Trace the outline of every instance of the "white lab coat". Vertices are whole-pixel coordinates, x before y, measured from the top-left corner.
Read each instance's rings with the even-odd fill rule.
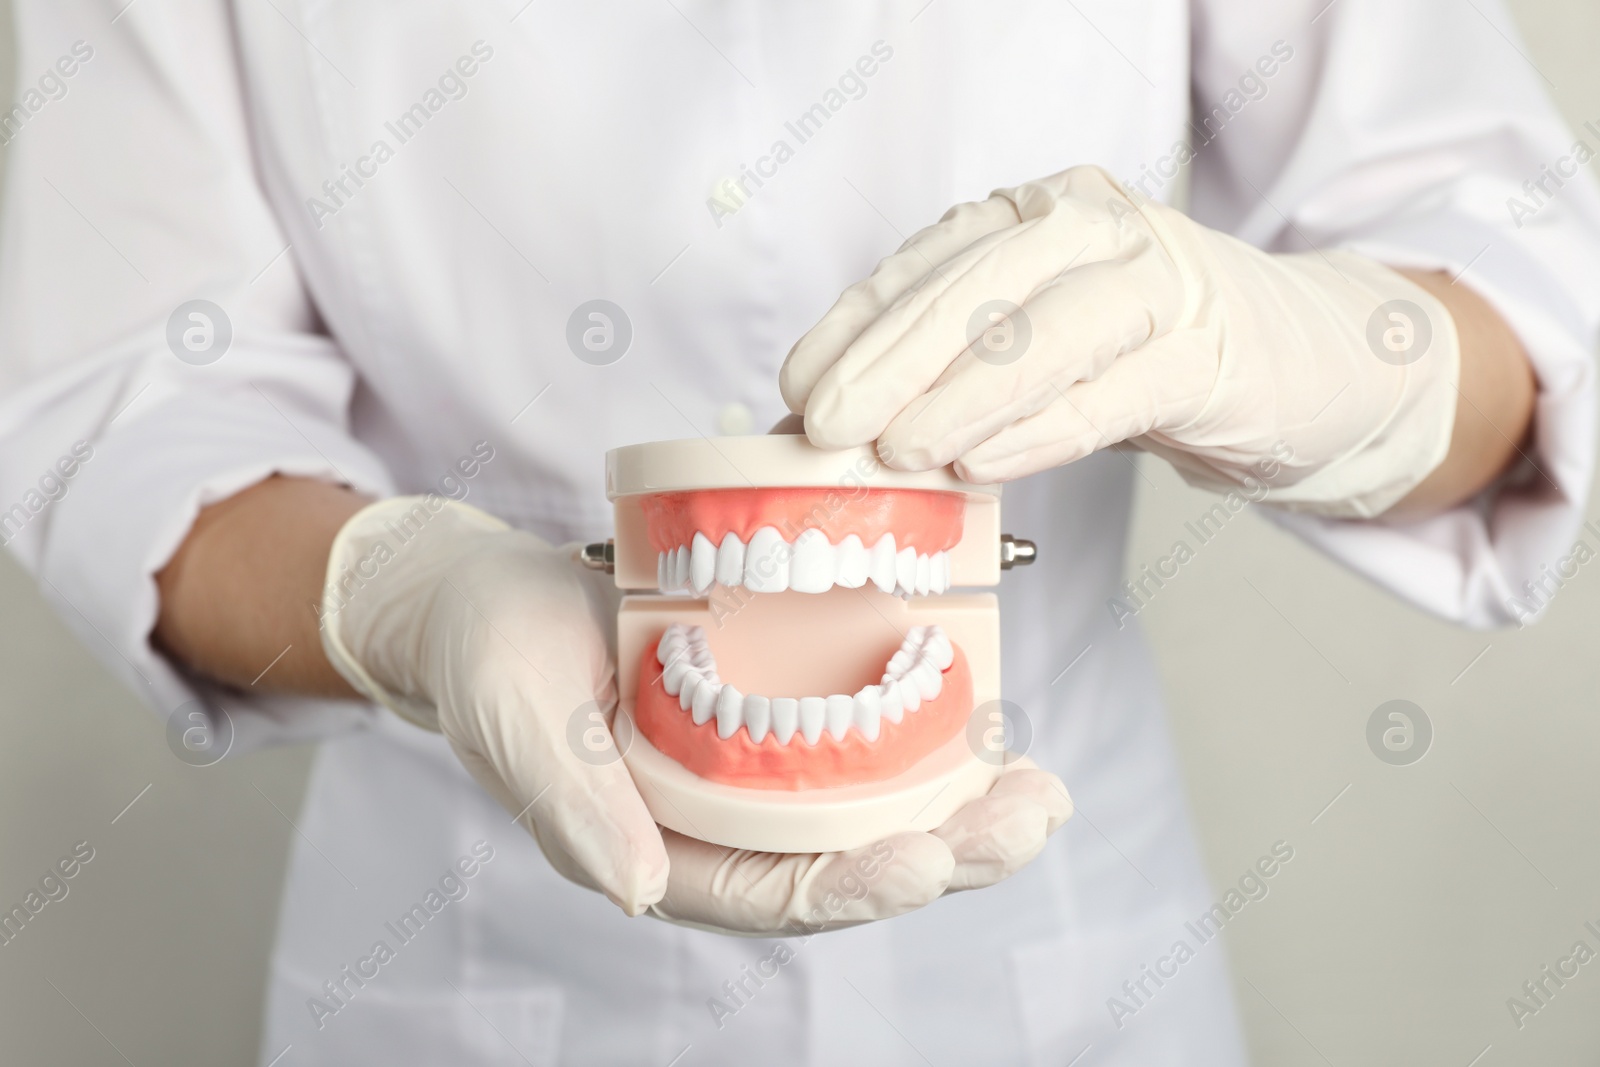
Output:
[[[565,883],[455,763],[442,741],[367,707],[242,696],[194,683],[149,647],[158,571],[199,508],[277,471],[341,480],[375,494],[431,488],[482,440],[493,446],[466,499],[554,541],[607,536],[602,452],[626,443],[765,427],[782,414],[774,377],[786,350],[843,288],[952,203],[1080,163],[1097,163],[1165,198],[1191,178],[1196,216],[1273,250],[1349,246],[1400,263],[1463,271],[1528,344],[1541,380],[1537,448],[1557,487],[1515,491],[1411,527],[1290,520],[1297,533],[1433,611],[1478,625],[1508,620],[1507,598],[1571,542],[1591,468],[1594,429],[1589,348],[1600,309],[1600,207],[1587,181],[1570,180],[1518,228],[1506,202],[1571,146],[1497,3],[1420,0],[1079,0],[1074,4],[956,0],[786,5],[727,0],[557,5],[516,0],[144,0],[17,0],[21,85],[74,66],[13,116],[0,295],[0,508],[9,507],[81,438],[94,450],[56,499],[4,534],[68,621],[163,716],[192,699],[231,713],[238,751],[287,738],[325,737],[296,836],[270,984],[262,1060],[281,1063],[667,1064],[1235,1064],[1243,1061],[1220,944],[1209,944],[1118,1026],[1107,1006],[1213,902],[1191,836],[1149,655],[1137,626],[1112,623],[1133,482],[1127,457],[1107,453],[1007,488],[1006,528],[1040,542],[1041,563],[1002,586],[1006,693],[1032,717],[1034,757],[1068,781],[1081,813],[1020,876],[906,917],[808,941],[760,988],[748,977],[773,947],[624,917],[599,897]],[[634,328],[626,357],[607,367],[580,362],[564,341],[572,309],[595,297],[621,305]],[[177,360],[164,339],[172,310],[195,297],[218,303],[232,322],[232,347],[209,366]],[[387,928],[481,840],[494,856],[406,943]],[[335,1002],[321,988],[384,940],[395,958]],[[726,185],[746,167],[761,179],[730,215]],[[818,103],[828,112],[804,141],[788,126]],[[1173,144],[1210,138],[1175,179]],[[416,103],[424,109],[404,139],[389,126]],[[91,58],[54,67],[83,40]]]

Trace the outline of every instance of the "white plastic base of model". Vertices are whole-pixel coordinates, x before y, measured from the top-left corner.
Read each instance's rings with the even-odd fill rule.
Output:
[[[964,731],[909,770],[892,779],[856,786],[798,791],[748,789],[707,781],[655,749],[633,724],[631,699],[619,712],[616,730],[628,768],[655,821],[680,833],[730,848],[783,853],[831,852],[857,848],[907,830],[928,831],[940,825],[965,804],[988,793],[1002,767],[975,757]]]

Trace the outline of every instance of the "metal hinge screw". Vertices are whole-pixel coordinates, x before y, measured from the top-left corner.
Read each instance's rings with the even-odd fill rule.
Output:
[[[589,569],[603,571],[608,574],[615,573],[615,549],[613,540],[609,539],[603,542],[591,543],[584,546],[579,553],[580,562]]]
[[[1000,566],[1003,571],[1018,566],[1031,565],[1037,559],[1037,547],[1033,541],[1015,538],[1008,534],[1002,534],[1000,545]]]

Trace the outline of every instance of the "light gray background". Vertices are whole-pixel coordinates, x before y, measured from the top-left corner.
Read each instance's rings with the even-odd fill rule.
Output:
[[[1297,857],[1227,930],[1241,1010],[1260,1065],[1562,1065],[1600,1062],[1600,960],[1589,965],[1519,1032],[1505,1001],[1600,919],[1600,851],[1594,847],[1594,813],[1600,809],[1600,653],[1600,566],[1590,565],[1559,596],[1547,622],[1527,631],[1480,634],[1456,630],[1409,610],[1249,515],[1232,523],[1140,614],[1156,644],[1209,867],[1218,886],[1234,881],[1279,838],[1293,843]],[[309,750],[276,750],[199,772],[172,758],[158,724],[75,643],[11,561],[0,557],[0,885],[7,906],[78,840],[91,841],[97,856],[13,943],[0,949],[0,1060],[32,1064],[253,1064],[258,1011],[282,865],[307,771]],[[1514,0],[1528,49],[1574,126],[1600,117],[1600,7],[1591,0]],[[1156,462],[1144,461],[1129,570],[1161,556],[1210,502]],[[1386,766],[1367,749],[1364,724],[1376,705],[1399,696],[1420,704],[1436,726],[1432,751],[1411,767]],[[0,32],[9,33],[9,6],[0,0]],[[0,41],[0,70],[9,71],[9,42]],[[1464,0],[1459,18],[1482,17]]]

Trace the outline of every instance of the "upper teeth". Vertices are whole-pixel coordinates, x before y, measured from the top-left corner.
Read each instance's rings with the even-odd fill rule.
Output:
[[[657,647],[657,659],[663,668],[662,681],[667,694],[679,697],[680,707],[691,713],[696,726],[716,718],[718,737],[727,740],[743,726],[753,742],[760,743],[770,731],[780,744],[787,744],[797,732],[813,746],[824,731],[841,742],[852,725],[869,741],[877,741],[882,720],[899,723],[904,712],[916,712],[923,701],[936,698],[942,690],[942,672],[954,662],[951,642],[938,625],[911,627],[900,647],[888,661],[880,684],[865,686],[853,696],[839,694],[822,697],[770,697],[743,693],[720,679],[702,627],[670,624]]]
[[[902,596],[940,594],[950,587],[949,551],[919,553],[910,546],[896,550],[894,534],[885,534],[869,549],[855,533],[833,545],[819,529],[805,529],[791,542],[785,541],[775,527],[765,526],[755,531],[747,545],[730,531],[716,545],[704,533],[696,532],[690,544],[658,553],[658,585],[663,591],[688,588],[703,596],[714,582],[727,587],[742,586],[754,592],[823,592],[835,585],[858,589],[870,581],[882,591]]]

